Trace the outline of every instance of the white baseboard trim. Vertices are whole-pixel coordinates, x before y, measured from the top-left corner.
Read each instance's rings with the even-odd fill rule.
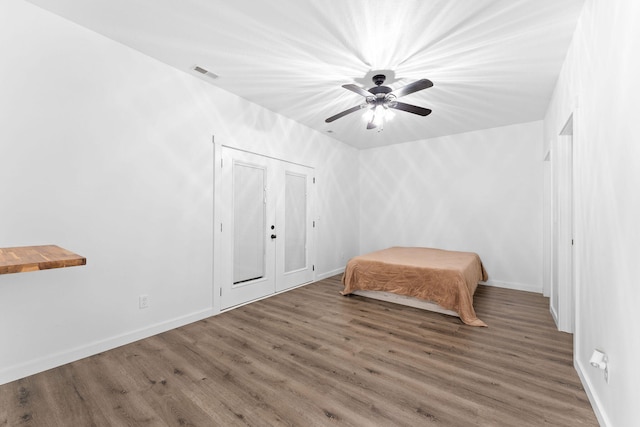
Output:
[[[316,280],[321,280],[340,274],[344,273],[345,268],[343,266],[342,268],[319,274],[316,276]]]
[[[214,314],[211,308],[200,311],[158,323],[136,330],[80,346],[70,350],[56,353],[8,367],[0,369],[0,385],[4,384],[87,357],[131,343],[173,329],[210,317]]]
[[[582,364],[578,360],[574,358],[574,367],[576,370],[589,400],[600,425],[603,427],[607,427],[612,425],[607,417],[605,412],[601,410],[602,407],[600,401],[597,397],[592,391],[592,385],[588,378],[584,373]]]
[[[549,310],[553,320],[555,324],[559,331],[558,324],[558,317],[557,313],[551,304],[549,306]]]
[[[542,294],[543,289],[541,285],[533,285],[517,283],[512,282],[508,282],[493,280],[489,280],[486,282],[479,282],[485,285],[516,290],[531,292]]]

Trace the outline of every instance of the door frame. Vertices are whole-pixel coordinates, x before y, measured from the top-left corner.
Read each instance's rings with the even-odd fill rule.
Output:
[[[557,138],[555,154],[552,159],[554,171],[554,204],[554,213],[557,217],[557,225],[553,232],[558,238],[555,245],[552,239],[552,272],[557,267],[557,283],[552,273],[551,290],[551,299],[554,295],[557,299],[557,312],[550,308],[558,329],[565,332],[573,333],[575,328],[576,296],[575,240],[575,202],[575,173],[574,148],[575,144],[574,131],[574,114],[571,114],[565,123]],[[552,227],[556,224],[554,220]]]
[[[214,171],[213,175],[214,183],[213,245],[213,261],[212,266],[213,270],[212,301],[213,313],[217,314],[223,311],[231,310],[256,301],[309,284],[317,280],[317,272],[315,268],[317,249],[317,245],[316,226],[317,220],[314,220],[314,226],[311,230],[309,236],[309,254],[310,262],[313,266],[312,276],[311,281],[306,283],[295,286],[258,299],[239,304],[228,309],[222,309],[221,304],[221,295],[223,276],[223,271],[220,267],[224,263],[222,242],[220,237],[224,205],[221,192],[219,188],[221,184],[220,179],[220,163],[222,160],[222,149],[225,148],[260,156],[279,161],[312,169],[315,173],[315,167],[286,159],[276,157],[259,152],[236,147],[231,145],[216,142],[213,136],[214,154]],[[316,187],[312,184],[309,196],[309,208],[311,211],[311,218],[316,218],[315,213]],[[315,185],[315,176],[312,181]]]

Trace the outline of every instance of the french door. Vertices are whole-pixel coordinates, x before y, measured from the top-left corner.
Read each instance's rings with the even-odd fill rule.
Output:
[[[221,241],[221,264],[215,267],[221,269],[221,309],[225,309],[276,293],[309,282],[313,281],[313,224],[311,208],[311,200],[313,180],[313,168],[226,147],[222,147],[218,173],[218,185],[220,209],[218,230]]]

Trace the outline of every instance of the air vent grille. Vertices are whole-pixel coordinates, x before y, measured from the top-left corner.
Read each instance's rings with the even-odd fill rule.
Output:
[[[195,66],[194,65],[193,70],[199,73],[207,76],[213,79],[219,78],[218,77],[218,75],[209,71],[206,69],[199,66]]]

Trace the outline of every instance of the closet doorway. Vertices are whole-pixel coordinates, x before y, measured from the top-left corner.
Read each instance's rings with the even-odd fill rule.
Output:
[[[552,160],[554,176],[553,201],[552,274],[550,298],[551,312],[559,330],[570,333],[574,332],[575,294],[574,248],[574,216],[573,207],[574,203],[573,158],[573,114],[568,120],[559,135],[556,146],[556,154]]]
[[[274,294],[312,281],[314,274],[313,228],[315,224],[312,218],[313,168],[245,151],[223,146],[216,173],[216,189],[218,193],[216,234],[220,241],[216,267],[220,269],[220,306],[223,310]]]

